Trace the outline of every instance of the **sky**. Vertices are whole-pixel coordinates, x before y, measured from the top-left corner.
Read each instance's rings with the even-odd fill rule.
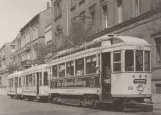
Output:
[[[44,10],[47,8],[47,2],[50,2],[50,0],[0,0],[0,48],[1,48],[3,44],[7,42],[11,42],[15,39],[17,34],[19,33],[20,29],[24,27],[24,25],[30,21],[35,15]]]

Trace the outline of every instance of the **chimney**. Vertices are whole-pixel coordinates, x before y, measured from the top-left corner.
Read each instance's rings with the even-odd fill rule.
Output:
[[[51,8],[50,7],[50,2],[47,2],[47,9]]]

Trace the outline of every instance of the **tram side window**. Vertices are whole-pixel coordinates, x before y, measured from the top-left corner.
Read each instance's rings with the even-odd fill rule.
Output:
[[[33,81],[32,85],[35,86],[35,73],[33,73],[32,77],[33,75]]]
[[[65,63],[61,64],[59,66],[59,77],[62,78],[60,77],[65,77]]]
[[[32,74],[29,74],[29,86],[32,86]]]
[[[46,72],[44,72],[44,85],[48,85],[48,73]]]
[[[77,76],[85,74],[84,73],[84,58],[80,58],[82,59],[79,59],[75,61],[76,67],[76,74]]]
[[[74,61],[70,61],[66,63],[67,69],[66,67],[67,70],[67,74],[66,72],[67,77],[75,76],[74,75]]]
[[[86,57],[86,74],[96,73],[96,55],[94,55],[92,56]]]
[[[27,78],[29,78],[27,74],[26,79],[26,86],[28,86],[28,83],[29,79]]]
[[[39,75],[39,85],[42,86],[42,72],[40,72]]]
[[[125,71],[134,71],[134,51],[132,50],[126,50],[125,53]]]
[[[25,84],[25,75],[23,78],[23,86],[27,86]]]
[[[19,87],[21,87],[21,77],[19,77]]]
[[[143,71],[143,51],[139,50],[137,50],[136,53],[136,71]]]
[[[150,51],[145,51],[145,71],[150,71]]]
[[[121,71],[121,51],[116,51],[118,52],[114,52],[113,55],[113,70],[114,72]]]
[[[56,79],[57,75],[57,65],[53,65],[55,66],[52,66],[52,74]]]

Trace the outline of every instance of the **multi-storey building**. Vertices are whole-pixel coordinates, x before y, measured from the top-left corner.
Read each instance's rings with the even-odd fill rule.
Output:
[[[161,25],[160,27],[161,20],[161,16],[159,12],[160,11],[161,1],[159,0],[65,0],[52,0],[52,25],[53,39],[55,44],[59,47],[63,46],[65,40],[63,40],[63,35],[61,34],[67,35],[69,34],[70,26],[71,22],[77,18],[75,17],[80,18],[80,19],[84,25],[88,22],[90,16],[93,21],[95,34],[91,37],[88,38],[91,39],[100,36],[104,34],[110,34],[112,33],[133,36],[138,37],[147,40],[152,46],[152,61],[151,59],[152,67],[152,80],[153,82],[152,87],[152,91],[157,93],[161,93],[161,57],[160,43],[161,39]]]
[[[26,65],[36,64],[40,64],[41,62],[40,56],[38,56],[38,52],[40,52],[41,48],[40,49],[41,44],[45,44],[45,27],[49,25],[51,22],[51,9],[48,2],[48,6],[46,10],[42,12],[41,12],[32,18],[20,31],[15,40],[16,47],[16,51],[12,54],[12,62],[17,64],[18,66],[22,67],[21,65],[25,66]]]
[[[15,47],[14,41],[11,43],[5,43],[0,49],[0,93],[2,90],[2,93],[5,88],[6,88],[7,84],[7,76],[9,73],[8,69],[11,63],[11,55],[13,51],[14,53]]]

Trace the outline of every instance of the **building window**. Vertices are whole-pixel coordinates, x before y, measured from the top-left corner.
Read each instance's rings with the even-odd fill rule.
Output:
[[[135,0],[135,14],[137,17],[140,13],[140,2],[142,1],[138,0]]]
[[[76,0],[71,0],[71,11],[73,11],[75,9],[76,5]]]
[[[55,18],[54,19],[55,21],[61,17],[62,13],[62,8],[61,4],[62,6],[61,0],[56,0],[54,3],[54,16]]]
[[[157,64],[161,64],[161,38],[160,37],[155,39],[156,47],[156,62]]]
[[[92,20],[93,28],[95,31],[96,19],[96,14],[95,5],[97,4],[94,4],[89,8],[90,12],[89,10]]]
[[[108,26],[108,13],[107,9],[108,11],[107,5],[108,4],[102,6],[102,14],[103,12],[102,17],[102,24],[103,28],[107,28]]]
[[[121,23],[122,22],[122,18],[123,12],[122,13],[123,9],[123,5],[122,7],[123,2],[122,4],[123,1],[121,0],[117,0],[117,4],[118,14],[118,23]]]

